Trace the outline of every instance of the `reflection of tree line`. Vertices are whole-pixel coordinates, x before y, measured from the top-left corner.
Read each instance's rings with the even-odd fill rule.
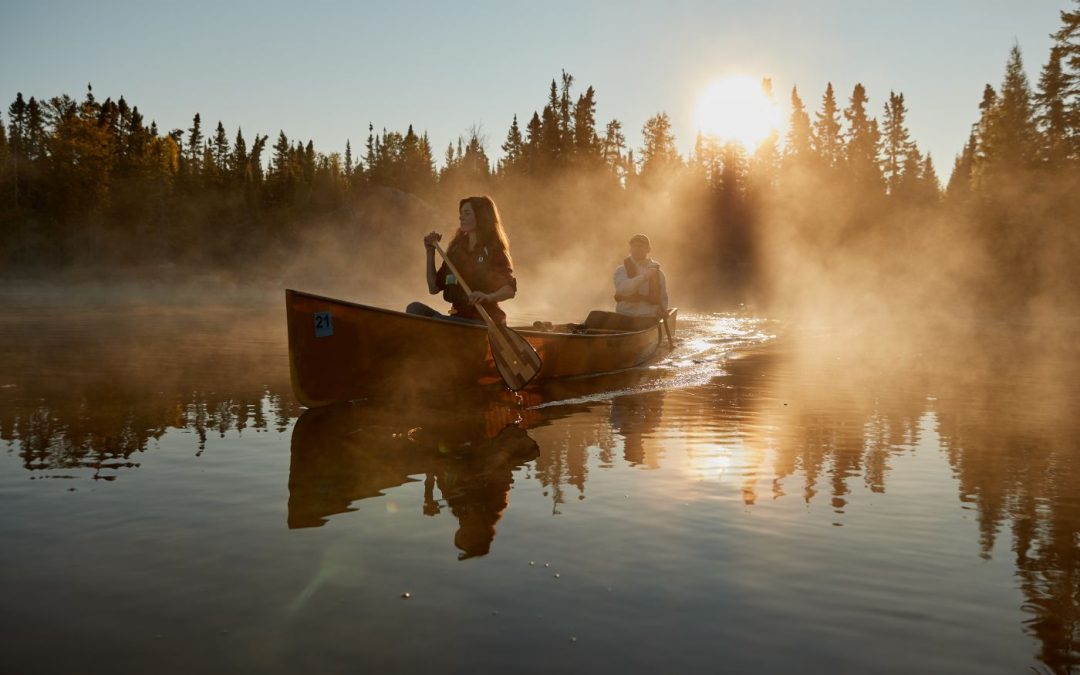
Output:
[[[99,479],[101,470],[138,467],[137,456],[170,429],[190,429],[197,435],[197,452],[203,452],[211,435],[247,429],[284,431],[299,409],[288,392],[287,371],[273,363],[265,364],[266,354],[256,346],[245,346],[246,330],[257,332],[263,327],[257,312],[247,316],[230,310],[229,317],[252,320],[245,331],[221,331],[221,317],[207,311],[146,316],[144,311],[102,308],[91,316],[72,317],[73,312],[56,313],[40,321],[29,319],[19,326],[6,326],[0,337],[0,372],[5,374],[0,396],[0,437],[17,451],[25,468],[32,471],[92,468]]]
[[[981,553],[988,558],[998,535],[1006,524],[1011,525],[1013,551],[1020,586],[1025,598],[1026,627],[1041,641],[1040,659],[1056,672],[1074,672],[1080,668],[1080,456],[1077,452],[1080,424],[1075,415],[1077,391],[1060,398],[1030,380],[1025,384],[1022,373],[1011,379],[1012,386],[985,389],[985,398],[969,405],[943,408],[938,416],[943,445],[960,485],[961,500],[973,504],[978,511]],[[997,417],[1003,423],[986,425],[987,416]]]
[[[772,498],[785,496],[784,482],[801,474],[801,496],[807,503],[826,498],[837,513],[844,513],[856,481],[875,493],[884,493],[893,458],[916,451],[925,419],[935,420],[938,438],[958,481],[959,501],[973,505],[979,521],[981,555],[989,557],[997,535],[1007,523],[1011,527],[1016,568],[1029,619],[1024,624],[1041,643],[1040,659],[1055,672],[1070,672],[1080,666],[1080,454],[1076,451],[1080,427],[1074,411],[1080,392],[1056,383],[1080,381],[1074,360],[1067,357],[1048,367],[1030,361],[1003,366],[1012,356],[985,357],[992,367],[980,366],[946,350],[944,356],[880,363],[880,353],[867,362],[834,351],[798,356],[771,351],[728,363],[722,379],[686,394],[662,390],[622,396],[611,401],[573,406],[557,415],[577,413],[594,421],[578,419],[549,433],[537,427],[529,432],[542,443],[535,477],[551,489],[556,512],[564,497],[561,486],[574,485],[583,499],[589,448],[597,448],[598,468],[612,468],[620,436],[625,464],[663,468],[663,441],[648,442],[661,426],[709,426],[713,437],[737,439],[745,449],[742,491],[745,504],[758,501],[762,479],[769,480]],[[691,442],[687,450],[691,463],[697,450]]]

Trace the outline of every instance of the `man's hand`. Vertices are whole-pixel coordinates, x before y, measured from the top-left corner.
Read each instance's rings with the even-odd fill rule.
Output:
[[[652,281],[658,278],[659,272],[659,267],[651,266],[645,269],[644,274],[645,279],[651,282]]]
[[[470,305],[477,305],[475,304],[490,302],[490,298],[488,294],[478,291],[474,291],[469,294],[468,299]]]
[[[424,243],[426,248],[431,251],[434,251],[436,242],[441,241],[442,235],[437,232],[433,231],[424,237]]]

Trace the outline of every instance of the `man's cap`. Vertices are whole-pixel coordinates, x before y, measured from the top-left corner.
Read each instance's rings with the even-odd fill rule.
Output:
[[[628,243],[632,244],[636,242],[640,242],[651,248],[651,244],[649,238],[644,234],[639,233],[632,236]]]

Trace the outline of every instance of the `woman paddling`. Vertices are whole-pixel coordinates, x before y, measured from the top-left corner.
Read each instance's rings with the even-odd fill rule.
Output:
[[[496,206],[489,196],[463,198],[459,204],[459,228],[446,251],[472,292],[467,295],[444,260],[437,270],[435,264],[436,244],[443,236],[433,231],[424,237],[426,252],[426,273],[429,292],[433,295],[442,291],[444,299],[452,305],[448,316],[420,302],[410,303],[406,310],[409,314],[473,323],[483,323],[476,305],[481,304],[496,323],[505,324],[506,317],[498,303],[516,296],[517,283],[513,273],[508,240],[501,224]]]

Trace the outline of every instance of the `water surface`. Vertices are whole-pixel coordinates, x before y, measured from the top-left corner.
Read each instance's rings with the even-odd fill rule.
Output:
[[[614,376],[559,383],[519,395],[490,391],[423,401],[377,400],[306,412],[291,397],[281,308],[124,305],[89,309],[55,306],[8,312],[0,322],[0,590],[4,672],[226,672],[607,671],[650,672],[1075,672],[1080,666],[1080,400],[1075,353],[1030,349],[1030,341],[993,325],[994,341],[920,352],[892,336],[794,328],[743,315],[683,316],[679,344],[647,367]]]

